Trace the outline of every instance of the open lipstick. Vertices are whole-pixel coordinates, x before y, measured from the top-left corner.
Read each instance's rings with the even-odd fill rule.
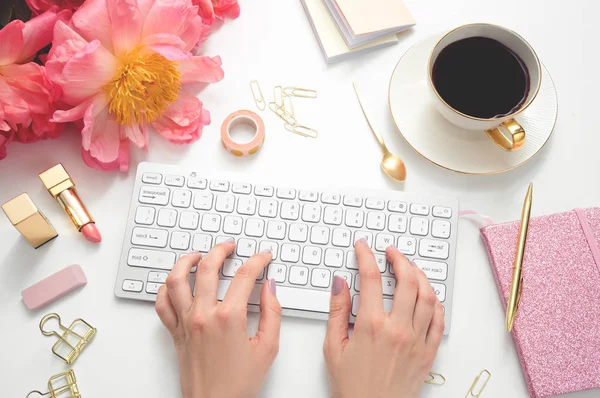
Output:
[[[39,174],[40,179],[50,194],[58,201],[73,223],[88,241],[96,243],[102,242],[100,233],[87,209],[77,194],[74,183],[65,169],[62,164],[58,164],[53,167]]]

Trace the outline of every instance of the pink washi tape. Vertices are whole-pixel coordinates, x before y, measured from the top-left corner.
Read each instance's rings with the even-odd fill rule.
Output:
[[[223,146],[231,153],[236,156],[244,157],[255,153],[263,146],[265,137],[265,126],[261,117],[252,111],[246,110],[239,110],[229,115],[224,121],[221,127],[221,135]],[[256,134],[250,142],[246,143],[238,143],[233,140],[230,134],[231,131],[236,125],[244,124],[256,129]]]
[[[82,269],[79,265],[71,265],[42,280],[39,282],[25,289],[21,292],[23,301],[29,310],[34,310],[42,307],[50,303],[80,287],[87,283],[87,279]]]

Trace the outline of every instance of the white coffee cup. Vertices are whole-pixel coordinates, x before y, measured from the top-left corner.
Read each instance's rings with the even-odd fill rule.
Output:
[[[441,114],[451,123],[466,130],[485,131],[492,140],[504,150],[511,151],[520,148],[525,142],[525,129],[515,120],[515,116],[527,109],[538,94],[541,84],[542,67],[534,50],[528,42],[515,32],[500,26],[482,23],[476,23],[461,26],[449,32],[440,39],[431,52],[428,65],[429,89],[436,107]],[[526,98],[522,105],[509,114],[491,118],[479,118],[465,114],[453,108],[445,102],[436,89],[433,83],[432,73],[434,64],[441,51],[452,43],[471,37],[484,37],[493,39],[503,44],[520,57],[528,70],[530,81],[530,87]],[[485,63],[493,60],[482,60],[482,67],[485,67]],[[506,136],[502,131],[503,127],[507,132]]]

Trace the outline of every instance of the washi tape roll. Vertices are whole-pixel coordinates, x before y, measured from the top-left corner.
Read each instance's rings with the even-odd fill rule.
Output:
[[[256,153],[263,145],[265,137],[265,126],[261,117],[252,111],[246,110],[239,110],[229,115],[224,121],[221,127],[221,135],[223,146],[231,153],[236,156],[244,157]],[[241,124],[247,125],[255,129],[256,131],[255,135],[251,141],[247,143],[238,143],[233,140],[230,133],[232,129]]]

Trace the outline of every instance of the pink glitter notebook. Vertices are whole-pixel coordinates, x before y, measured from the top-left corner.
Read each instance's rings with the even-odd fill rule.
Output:
[[[523,265],[523,293],[513,330],[513,336],[531,397],[539,398],[596,388],[600,388],[600,208],[589,208],[534,218],[530,220]],[[502,301],[505,308],[508,299],[518,235],[519,221],[481,228],[481,235],[485,243]]]

